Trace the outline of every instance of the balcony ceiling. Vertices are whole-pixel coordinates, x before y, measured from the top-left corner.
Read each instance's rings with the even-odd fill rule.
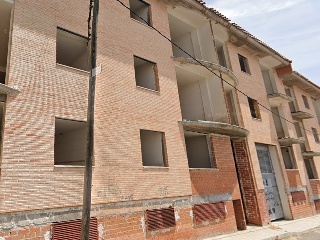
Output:
[[[237,78],[232,71],[218,64],[213,63],[200,60],[197,61],[201,62],[201,64],[194,60],[190,58],[179,57],[175,57],[174,59],[177,66],[185,67],[189,69],[192,72],[194,72],[205,77],[209,77],[213,75],[212,71],[218,75],[218,76],[222,75],[222,78],[233,86],[237,86],[239,82]],[[207,67],[208,69],[204,68]],[[210,69],[211,71],[207,70]]]
[[[245,137],[249,135],[249,131],[247,129],[234,125],[226,123],[219,122],[203,121],[197,120],[199,121],[184,120],[179,122],[183,125],[185,131],[189,132],[193,132],[205,134],[213,133],[230,136],[232,138],[240,138]]]
[[[281,93],[275,93],[273,94],[268,94],[268,96],[269,102],[271,107],[277,107],[284,103],[292,102],[294,99],[294,98]]]
[[[301,137],[299,138],[287,137],[283,137],[278,139],[280,146],[291,146],[292,144],[296,144],[305,143],[306,141],[305,139]]]
[[[307,112],[303,111],[297,111],[295,112],[290,113],[292,114],[293,119],[299,120],[302,119],[307,119],[315,117],[311,114]]]
[[[0,94],[16,95],[21,91],[18,88],[5,85],[6,84],[1,84],[0,82]]]

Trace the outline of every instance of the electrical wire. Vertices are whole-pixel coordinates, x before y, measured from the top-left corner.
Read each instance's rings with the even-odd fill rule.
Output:
[[[164,34],[154,27],[150,25],[150,23],[143,18],[120,0],[115,0],[132,13],[145,23],[173,45],[176,47],[192,59],[212,73],[222,80],[222,81],[230,86],[243,95],[247,97],[252,99],[251,97],[224,79],[219,75],[206,66],[200,61],[191,55],[174,42],[172,42],[170,38],[164,35]],[[270,109],[257,101],[256,101],[258,105],[275,115],[284,120],[294,125],[294,122],[291,121],[274,112]],[[314,132],[310,130],[303,128],[305,127],[298,127],[308,132],[310,132],[314,134]],[[319,133],[318,136],[320,136]]]

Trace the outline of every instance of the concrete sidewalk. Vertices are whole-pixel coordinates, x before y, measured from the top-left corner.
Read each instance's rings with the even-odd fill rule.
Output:
[[[309,217],[296,220],[284,220],[273,222],[270,225],[262,227],[254,226],[248,226],[246,230],[242,231],[238,231],[234,233],[208,238],[204,240],[272,240],[284,238],[294,236],[298,234],[315,228],[320,226],[320,214],[315,216]]]

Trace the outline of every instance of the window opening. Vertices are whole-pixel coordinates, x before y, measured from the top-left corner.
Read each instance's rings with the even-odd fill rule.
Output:
[[[189,166],[189,168],[215,168],[215,160],[213,150],[211,146],[211,142],[209,136],[190,132],[186,132],[188,133],[185,133],[185,141],[186,147]]]
[[[140,133],[141,146],[142,158],[143,166],[150,166],[167,167],[165,145],[164,133],[162,132],[153,131],[147,130],[142,130],[141,128]]]
[[[258,102],[255,100],[249,97],[248,96],[248,101],[251,114],[252,117],[257,119],[261,119],[260,111],[259,109]]]
[[[303,100],[305,107],[305,108],[310,109],[310,106],[308,100],[306,96],[302,95]]]
[[[309,179],[316,179],[318,178],[316,170],[313,159],[304,159],[304,161],[307,172]]]
[[[238,55],[239,60],[241,71],[249,74],[250,74],[249,64],[248,63],[248,59],[245,57],[239,54]]]
[[[86,71],[89,71],[88,60],[87,42],[87,38],[76,33],[74,33],[68,30],[62,29],[64,28],[57,27],[57,31],[56,54],[56,62],[59,64]]]
[[[313,135],[316,143],[319,143],[319,137],[317,131],[317,129],[315,128],[311,128],[312,130]]]
[[[56,118],[55,121],[55,133],[54,156],[54,165],[77,165],[84,166],[85,159],[86,155],[86,147],[87,123],[79,121]]]
[[[157,68],[156,64],[147,60],[134,56],[134,63],[135,73],[136,85],[145,88],[157,91],[159,91],[158,79],[157,74]]]
[[[130,17],[144,24],[147,22],[148,25],[151,25],[151,17],[150,4],[147,3],[141,0],[129,0],[130,8],[133,12],[130,11]],[[142,18],[140,18],[136,15],[138,15]],[[135,12],[136,14],[132,13]],[[143,21],[144,20],[146,21]]]

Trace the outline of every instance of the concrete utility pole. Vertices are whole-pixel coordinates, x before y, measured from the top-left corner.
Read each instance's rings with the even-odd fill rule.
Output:
[[[88,98],[87,121],[87,144],[85,166],[84,182],[83,201],[82,219],[81,234],[81,240],[89,240],[90,224],[91,197],[92,175],[93,150],[94,142],[94,108],[95,92],[96,72],[97,44],[97,30],[98,20],[99,4],[99,0],[90,0],[90,7],[92,3],[94,4],[93,9],[92,32],[91,41],[90,62],[90,66],[89,89]],[[90,25],[90,17],[89,18],[89,27]],[[91,16],[91,6],[90,8],[90,14]]]

